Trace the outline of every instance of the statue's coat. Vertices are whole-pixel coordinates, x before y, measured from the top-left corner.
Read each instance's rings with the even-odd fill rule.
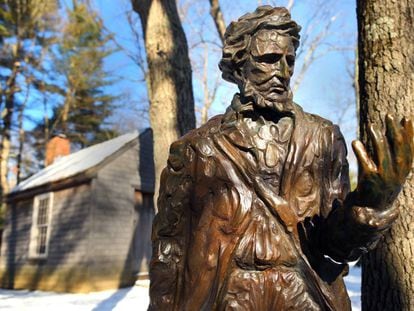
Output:
[[[153,230],[153,257],[151,263],[151,310],[277,310],[289,307],[313,310],[350,310],[350,303],[341,277],[348,266],[335,263],[325,255],[336,254],[339,246],[346,261],[346,241],[334,241],[338,244],[312,245],[313,235],[318,235],[319,242],[324,231],[312,232],[312,222],[323,223],[330,213],[335,202],[342,202],[349,191],[349,179],[345,144],[337,126],[319,117],[305,113],[296,104],[292,113],[293,127],[285,157],[278,195],[287,201],[288,205],[276,208],[266,200],[266,191],[275,192],[268,183],[264,189],[252,186],[256,162],[253,158],[255,142],[238,122],[239,113],[230,108],[226,114],[215,117],[199,129],[193,130],[171,146],[169,160],[161,179],[161,191],[158,203],[159,212],[155,218]],[[266,294],[266,287],[278,288],[278,282],[285,287],[282,294],[275,290]],[[242,298],[243,286],[249,289]],[[269,278],[267,271],[271,272],[273,279]],[[279,280],[273,280],[279,274]]]

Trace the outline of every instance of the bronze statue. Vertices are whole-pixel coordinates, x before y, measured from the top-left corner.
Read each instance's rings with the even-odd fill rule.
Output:
[[[224,79],[236,83],[240,90],[225,113],[213,118],[200,128],[192,131],[171,145],[167,168],[162,172],[158,211],[153,227],[153,254],[150,273],[150,310],[252,310],[256,311],[279,310],[350,310],[350,303],[342,278],[347,272],[347,261],[356,260],[361,253],[373,248],[399,214],[389,203],[395,199],[412,166],[413,152],[413,123],[405,119],[398,123],[388,116],[386,134],[373,127],[370,132],[376,159],[370,159],[361,142],[357,141],[352,144],[359,163],[358,189],[350,193],[348,167],[345,142],[337,126],[318,116],[306,113],[293,102],[289,84],[293,71],[300,27],[293,21],[287,9],[261,6],[254,12],[243,16],[227,28],[220,67]]]

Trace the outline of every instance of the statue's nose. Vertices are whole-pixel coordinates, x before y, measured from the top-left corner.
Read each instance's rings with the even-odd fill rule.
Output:
[[[279,60],[276,65],[276,68],[278,72],[278,76],[282,77],[280,78],[289,79],[290,77],[290,69],[286,59],[286,57],[284,54]]]

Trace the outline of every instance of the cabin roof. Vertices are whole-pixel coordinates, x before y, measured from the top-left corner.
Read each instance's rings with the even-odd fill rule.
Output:
[[[54,163],[46,167],[14,187],[10,194],[12,194],[23,191],[50,183],[60,181],[82,173],[98,165],[113,154],[129,143],[138,138],[140,134],[138,131],[134,131],[104,142],[88,147],[76,152],[57,159]]]

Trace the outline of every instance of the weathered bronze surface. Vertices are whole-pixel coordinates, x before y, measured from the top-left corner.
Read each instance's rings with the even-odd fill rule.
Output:
[[[171,146],[168,164],[161,177],[161,187],[158,205],[159,211],[153,225],[153,255],[151,263],[150,310],[350,310],[350,303],[342,278],[347,272],[347,261],[357,259],[361,253],[373,248],[399,214],[389,204],[396,197],[412,165],[413,153],[413,123],[407,120],[398,123],[388,116],[386,134],[372,127],[371,136],[375,159],[370,158],[361,142],[357,141],[352,144],[359,163],[358,188],[349,194],[349,178],[345,143],[339,128],[321,117],[306,113],[293,102],[289,84],[295,61],[295,51],[299,43],[299,26],[292,20],[286,9],[263,6],[232,23],[227,29],[220,68],[224,79],[238,84],[241,94],[236,94],[225,114],[214,117],[207,124],[187,134]]]

